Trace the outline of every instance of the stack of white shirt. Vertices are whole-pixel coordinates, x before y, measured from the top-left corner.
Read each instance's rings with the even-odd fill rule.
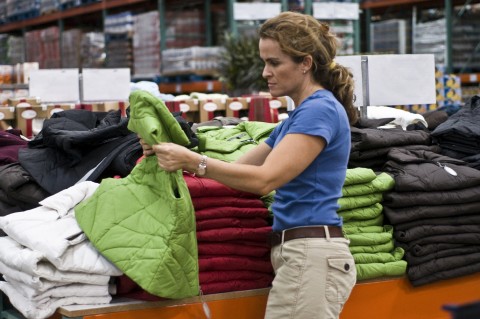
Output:
[[[109,289],[109,283],[111,276],[119,276],[123,273],[100,254],[89,241],[77,224],[74,213],[75,206],[83,200],[91,196],[98,187],[98,183],[88,182],[82,182],[43,200],[37,208],[0,217],[0,228],[9,236],[0,238],[0,273],[4,275],[5,281],[0,281],[0,288],[9,298],[13,306],[29,319],[39,319],[46,318],[52,315],[58,307],[74,304],[103,304],[111,302],[111,295]]]

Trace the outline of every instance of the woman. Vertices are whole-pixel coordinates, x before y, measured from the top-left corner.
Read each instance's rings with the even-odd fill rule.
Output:
[[[233,163],[208,158],[176,144],[166,143],[151,147],[142,142],[145,155],[156,155],[160,167],[168,171],[181,169],[211,178],[235,189],[265,195],[276,189],[272,210],[274,217],[271,240],[271,260],[276,274],[268,300],[265,318],[337,318],[356,281],[355,265],[342,231],[342,220],[336,213],[346,172],[350,148],[350,124],[357,120],[357,111],[353,105],[353,85],[351,72],[333,61],[336,53],[337,40],[326,25],[320,23],[311,16],[292,12],[285,12],[266,21],[259,29],[259,42],[260,56],[265,63],[262,75],[267,81],[271,96],[290,96],[297,107],[290,113],[288,118],[276,127],[268,139]]]

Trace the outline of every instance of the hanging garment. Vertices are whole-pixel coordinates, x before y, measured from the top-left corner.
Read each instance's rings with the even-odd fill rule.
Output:
[[[142,160],[127,177],[121,179],[107,178],[102,180],[99,187],[92,197],[78,205],[75,210],[79,225],[97,249],[146,291],[157,296],[168,298],[183,298],[199,295],[197,247],[194,210],[188,189],[181,171],[167,172],[159,168],[156,156],[149,156]],[[191,143],[163,102],[146,91],[136,91],[130,94],[130,120],[127,127],[141,136],[151,145],[163,142],[172,142],[185,146]]]

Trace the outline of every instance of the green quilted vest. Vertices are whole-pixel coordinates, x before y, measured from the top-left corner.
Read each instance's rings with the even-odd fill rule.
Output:
[[[109,178],[102,180],[98,189],[90,198],[77,205],[75,212],[78,223],[94,246],[107,258],[147,292],[165,298],[183,298],[199,295],[198,256],[194,210],[187,186],[183,178],[181,170],[170,173],[164,171],[159,167],[155,155],[142,160],[127,177],[120,179]],[[136,91],[130,94],[130,117],[128,128],[142,136],[150,145],[162,142],[172,142],[186,146],[190,143],[185,133],[162,101],[145,91]]]

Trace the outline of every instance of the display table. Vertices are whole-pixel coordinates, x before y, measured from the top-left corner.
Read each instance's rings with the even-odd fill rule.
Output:
[[[405,277],[357,283],[339,318],[343,319],[452,319],[451,314],[441,308],[445,305],[460,305],[480,300],[480,273],[469,276],[443,281],[420,287],[412,287]],[[202,297],[193,297],[188,299],[150,302],[127,299],[114,299],[111,304],[95,306],[72,305],[60,308],[52,319],[65,318],[104,319],[125,319],[138,318],[173,319],[206,318],[202,305]],[[203,300],[208,304],[212,319],[263,319],[269,289],[254,290],[215,294],[203,296]],[[9,313],[2,309],[2,318],[22,318]]]
[[[473,275],[435,283],[421,287],[412,287],[406,278],[397,278],[357,283],[341,315],[341,319],[426,319],[451,319],[451,314],[441,308],[447,304],[461,304],[480,300],[480,272]],[[58,312],[65,317],[82,317],[86,319],[116,319],[139,318],[171,319],[190,318],[206,318],[203,309],[200,297],[195,297],[178,301],[147,302],[129,301],[104,307],[85,309],[80,306],[72,306],[61,308]],[[263,319],[268,289],[253,290],[203,296],[210,309],[212,319]]]

